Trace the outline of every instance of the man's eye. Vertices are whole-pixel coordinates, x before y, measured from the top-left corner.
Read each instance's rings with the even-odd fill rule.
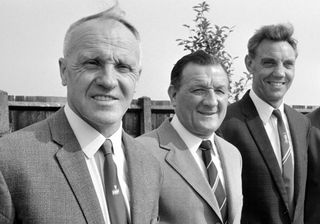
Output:
[[[270,67],[274,65],[275,63],[271,61],[265,61],[267,62],[263,62],[263,66],[266,67]]]
[[[89,60],[84,63],[86,66],[98,66],[100,64],[99,61],[95,60]]]
[[[196,89],[192,90],[192,93],[198,95],[202,95],[206,93],[206,90],[204,89]]]
[[[131,72],[131,67],[130,66],[125,64],[120,63],[116,65],[116,69],[120,72],[124,72],[123,73],[127,72]]]
[[[223,95],[226,94],[227,91],[226,91],[222,89],[217,89],[216,88],[215,93],[219,95]]]
[[[290,62],[285,62],[287,63],[284,63],[285,68],[289,69],[294,67],[294,63]]]

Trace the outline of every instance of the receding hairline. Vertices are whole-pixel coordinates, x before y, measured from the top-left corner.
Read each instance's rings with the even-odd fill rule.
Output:
[[[111,15],[104,12],[102,12],[97,14],[86,17],[83,18],[71,24],[66,33],[64,41],[63,52],[65,58],[68,54],[70,49],[70,43],[73,38],[74,33],[81,27],[91,22],[92,22],[96,21],[101,23],[106,22],[113,21],[117,23],[121,24],[131,32],[136,39],[140,46],[140,37],[139,33],[135,27],[121,16],[111,14]]]

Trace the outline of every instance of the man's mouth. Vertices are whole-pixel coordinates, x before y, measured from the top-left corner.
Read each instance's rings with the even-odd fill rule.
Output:
[[[284,85],[285,85],[286,82],[271,81],[267,81],[268,84],[276,87],[280,87]]]
[[[99,101],[107,101],[116,100],[116,97],[108,95],[96,95],[92,97],[94,100]]]
[[[200,114],[204,115],[209,116],[213,115],[217,113],[217,111],[199,111]]]

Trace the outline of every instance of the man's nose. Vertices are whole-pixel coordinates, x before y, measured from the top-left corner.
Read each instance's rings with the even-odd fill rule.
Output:
[[[274,76],[281,77],[285,77],[285,69],[283,65],[278,65],[280,66],[277,66],[273,74]]]
[[[214,89],[210,89],[210,91],[209,89],[204,100],[204,104],[210,106],[214,106],[218,105],[218,101],[217,96]]]
[[[106,64],[96,79],[96,83],[106,88],[113,88],[116,86],[117,82],[116,75],[116,71],[113,65],[111,64]]]

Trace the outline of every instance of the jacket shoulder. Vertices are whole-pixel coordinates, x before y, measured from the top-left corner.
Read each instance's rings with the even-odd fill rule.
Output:
[[[320,129],[320,107],[315,110],[311,112],[306,115],[309,119],[312,125],[313,126],[314,126],[319,129]]]
[[[239,152],[238,148],[228,141],[224,139],[221,137],[217,136],[217,140],[219,141],[222,146],[223,144],[224,149],[226,149],[231,153],[241,158],[240,152]]]
[[[33,124],[24,128],[11,133],[4,136],[0,138],[0,148],[4,148],[8,147],[13,148],[18,148],[22,146],[26,147],[37,142],[46,142],[50,139],[51,133],[50,135],[50,130],[47,119]]]

